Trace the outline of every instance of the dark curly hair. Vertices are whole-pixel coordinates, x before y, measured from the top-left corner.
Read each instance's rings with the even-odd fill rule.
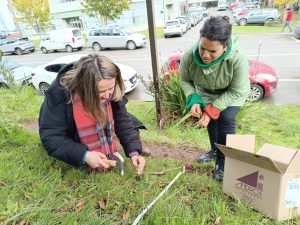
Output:
[[[232,25],[229,20],[229,16],[210,16],[205,22],[203,26],[200,31],[200,38],[204,37],[212,41],[218,41],[225,47],[227,47],[230,41],[232,32]]]

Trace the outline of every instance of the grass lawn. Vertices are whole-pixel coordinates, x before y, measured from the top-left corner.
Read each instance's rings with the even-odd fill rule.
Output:
[[[156,37],[159,38],[163,38],[164,36],[164,28],[162,27],[156,27]],[[139,32],[139,33],[144,34],[149,40],[149,30],[147,29]]]
[[[27,88],[22,90],[12,89],[0,89],[0,224],[131,224],[142,211],[163,189],[178,173],[179,169],[167,170],[183,165],[184,161],[146,158],[147,163],[143,177],[138,183],[135,178],[135,173],[128,159],[126,161],[125,176],[121,178],[115,170],[102,174],[89,174],[83,169],[74,168],[47,156],[40,142],[38,134],[24,129],[22,125],[37,119],[40,106],[43,100],[43,96],[36,96],[34,90]],[[284,225],[300,224],[300,218],[293,220],[277,223],[242,203],[231,199],[221,192],[221,184],[215,181],[204,173],[214,168],[213,164],[201,165],[191,162],[196,172],[182,175],[169,190],[149,211],[140,224],[206,225],[213,224],[219,216],[222,224],[251,225],[266,225],[277,224]],[[300,106],[279,106],[264,104],[255,104],[243,109],[239,115],[238,122],[238,133],[257,135],[257,148],[265,142],[300,149]],[[176,145],[186,143],[208,148],[208,138],[205,129],[197,129],[193,127],[187,127],[175,128],[170,125],[160,131],[156,129],[154,103],[133,101],[128,103],[128,110],[144,122],[149,129],[141,133],[141,139],[154,142],[169,143]],[[158,172],[168,170],[163,176],[151,175],[151,172]]]

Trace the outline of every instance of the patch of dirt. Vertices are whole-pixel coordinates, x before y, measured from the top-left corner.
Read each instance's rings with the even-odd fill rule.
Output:
[[[204,154],[207,150],[205,149],[185,144],[181,144],[175,147],[168,144],[160,143],[152,143],[143,141],[142,143],[143,145],[143,149],[151,154],[150,157],[155,158],[161,158],[187,161],[190,160],[196,160],[200,155]],[[31,121],[23,124],[24,129],[36,133],[38,133],[38,122],[36,121]]]
[[[167,144],[155,143],[143,142],[143,147],[146,152],[150,152],[151,153],[151,157],[156,158],[162,158],[180,160],[184,160],[182,161],[189,160],[196,160],[200,155],[204,154],[207,150],[198,147],[192,146],[185,144],[181,144],[175,147]]]

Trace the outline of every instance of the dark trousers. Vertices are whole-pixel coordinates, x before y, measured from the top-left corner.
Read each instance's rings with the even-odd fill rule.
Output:
[[[216,164],[220,163],[224,164],[224,156],[222,152],[215,146],[215,143],[226,145],[226,135],[229,134],[235,134],[236,130],[236,118],[237,114],[241,107],[237,106],[232,106],[227,108],[221,112],[219,118],[216,120],[211,119],[207,127],[208,132],[210,141],[211,149],[211,150],[215,150],[217,151],[217,155]]]

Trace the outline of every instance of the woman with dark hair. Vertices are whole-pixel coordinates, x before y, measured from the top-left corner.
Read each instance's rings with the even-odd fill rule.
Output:
[[[211,148],[209,152],[199,158],[198,162],[206,162],[216,158],[216,165],[213,175],[216,180],[222,181],[224,172],[224,155],[216,148],[215,143],[222,144],[226,144],[226,134],[235,134],[235,126],[236,116],[241,107],[244,103],[250,91],[250,83],[248,77],[248,62],[245,55],[237,45],[237,39],[232,36],[232,27],[227,16],[215,16],[207,19],[200,31],[200,38],[192,49],[185,54],[181,60],[180,68],[181,80],[181,85],[187,98],[186,106],[191,112],[192,116],[198,119],[196,125],[207,127]]]
[[[142,173],[145,163],[144,158],[141,156],[142,148],[139,136],[139,128],[144,128],[143,124],[127,112],[125,105],[128,102],[124,95],[124,84],[121,75],[120,69],[109,59],[104,56],[96,54],[92,54],[83,57],[77,62],[65,66],[59,73],[56,79],[45,94],[45,99],[40,110],[39,123],[39,129],[41,140],[48,154],[62,161],[74,166],[82,166],[86,164],[91,171],[103,171],[109,167],[107,159],[115,159],[114,155],[117,151],[118,142],[118,138],[125,152],[126,156],[130,158],[139,175]]]

